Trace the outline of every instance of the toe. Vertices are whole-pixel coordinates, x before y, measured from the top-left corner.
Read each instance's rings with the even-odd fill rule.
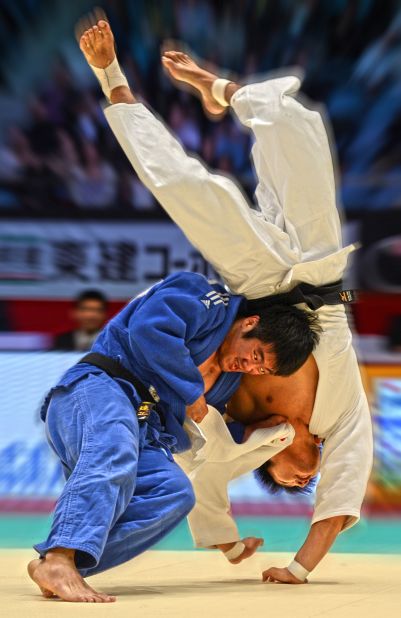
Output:
[[[101,30],[103,33],[107,34],[111,34],[111,30],[109,25],[107,21],[103,20],[99,20],[97,25]]]
[[[101,30],[96,26],[93,27],[94,34],[94,38],[95,42],[99,42],[102,40],[103,34]]]

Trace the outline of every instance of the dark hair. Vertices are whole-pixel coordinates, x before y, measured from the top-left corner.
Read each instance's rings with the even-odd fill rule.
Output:
[[[108,300],[104,294],[98,290],[93,289],[85,290],[78,295],[74,301],[75,307],[79,307],[82,303],[88,300],[93,300],[101,302],[103,305],[104,309],[106,309],[108,304]]]
[[[317,484],[317,476],[313,477],[305,487],[297,486],[285,486],[277,483],[270,474],[269,469],[273,462],[270,459],[254,471],[254,475],[260,485],[270,493],[275,494],[283,493],[290,494],[300,494],[309,495],[313,492]]]
[[[321,330],[316,312],[302,310],[292,305],[273,305],[260,308],[255,312],[245,304],[240,307],[238,317],[244,317],[257,314],[260,318],[258,324],[249,332],[244,334],[243,338],[256,338],[267,344],[271,345],[276,358],[275,369],[275,375],[288,376],[295,372],[303,365],[318,343]]]

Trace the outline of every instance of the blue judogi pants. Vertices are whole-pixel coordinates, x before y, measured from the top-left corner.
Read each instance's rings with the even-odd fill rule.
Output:
[[[155,544],[179,523],[194,506],[194,494],[189,480],[172,458],[167,445],[169,437],[162,433],[159,416],[154,411],[148,422],[138,422],[133,402],[117,382],[105,374],[88,375],[69,386],[58,389],[53,393],[46,417],[46,432],[51,446],[61,460],[67,481],[56,506],[51,530],[47,540],[34,546],[41,555],[56,547],[76,549],[75,564],[83,576],[92,575],[129,560]]]

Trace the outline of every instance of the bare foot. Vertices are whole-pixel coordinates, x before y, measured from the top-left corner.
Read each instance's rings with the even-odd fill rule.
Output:
[[[162,62],[169,75],[175,80],[188,84],[197,90],[201,97],[205,109],[212,115],[221,115],[227,110],[216,102],[211,93],[212,84],[217,78],[217,76],[201,68],[185,53],[176,51],[165,51],[162,57]]]
[[[85,30],[79,40],[79,45],[88,63],[95,67],[104,69],[111,64],[116,56],[114,42],[114,37],[108,22],[103,19],[101,19],[92,27]]]
[[[31,578],[39,587],[44,597],[51,598],[56,596],[66,601],[72,602],[101,603],[114,602],[116,599],[112,596],[97,592],[86,583],[77,570],[75,566],[74,561],[62,554],[49,552],[44,559],[31,561],[28,566],[28,572]]]
[[[36,559],[34,559],[29,563],[27,568],[29,576],[30,576],[33,581],[35,581],[33,575],[39,565],[41,561],[42,560]],[[38,584],[43,596],[46,598],[53,598],[55,595],[49,590],[43,587]]]

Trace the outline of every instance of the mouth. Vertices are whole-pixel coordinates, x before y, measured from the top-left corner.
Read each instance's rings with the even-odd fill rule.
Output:
[[[302,486],[306,486],[310,481],[312,477],[313,476],[310,476],[306,477],[302,477],[304,478],[300,479],[300,483]]]

